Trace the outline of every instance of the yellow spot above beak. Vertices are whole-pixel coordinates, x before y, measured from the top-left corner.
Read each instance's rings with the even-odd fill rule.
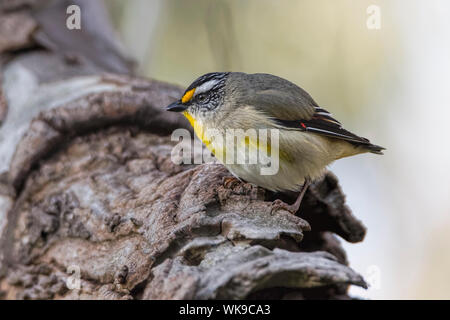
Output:
[[[192,98],[194,94],[195,90],[195,88],[194,88],[190,90],[185,93],[182,98],[181,101],[183,103],[189,102]]]

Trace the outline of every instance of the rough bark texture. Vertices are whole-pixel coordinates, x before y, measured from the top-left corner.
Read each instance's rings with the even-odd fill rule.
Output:
[[[31,26],[13,36],[0,29],[0,52],[2,56],[2,86],[4,98],[0,104],[0,117],[8,104],[9,109],[0,128],[0,219],[0,297],[28,299],[76,298],[99,299],[225,299],[283,298],[290,299],[326,298],[348,298],[346,292],[349,284],[366,287],[363,278],[348,267],[347,258],[334,233],[350,242],[362,241],[366,229],[351,213],[335,176],[330,173],[312,185],[306,195],[298,217],[283,211],[271,213],[270,201],[278,197],[288,201],[295,200],[291,194],[274,194],[248,184],[238,183],[226,188],[222,179],[230,175],[221,164],[179,165],[172,163],[170,133],[176,128],[188,128],[186,121],[177,115],[164,112],[164,106],[178,98],[182,91],[177,86],[116,73],[131,73],[130,64],[113,44],[110,27],[105,19],[80,33],[77,39],[97,38],[108,45],[96,47],[95,55],[87,54],[89,43],[79,42],[81,47],[71,46],[67,39],[53,34],[59,13],[65,15],[65,0],[48,7],[44,6],[32,14],[29,9],[36,1],[16,1],[11,7],[0,6],[1,16],[28,17]],[[68,289],[66,283],[71,269],[80,271],[81,289]],[[92,10],[103,10],[95,1],[77,1],[82,6],[89,2]],[[110,57],[100,62],[93,58],[107,51]],[[63,53],[68,46],[72,49],[70,59]],[[50,16],[55,17],[42,24],[40,17]],[[17,50],[24,47],[33,48],[25,51]]]

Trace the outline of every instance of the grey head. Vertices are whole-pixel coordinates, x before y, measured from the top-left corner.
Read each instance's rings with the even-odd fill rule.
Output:
[[[229,72],[214,72],[212,73],[208,73],[197,78],[185,91],[181,99],[169,105],[165,110],[177,112],[187,111],[192,114],[200,114],[204,116],[208,115],[213,116],[214,112],[218,110],[223,103],[225,94],[225,84],[229,74]]]

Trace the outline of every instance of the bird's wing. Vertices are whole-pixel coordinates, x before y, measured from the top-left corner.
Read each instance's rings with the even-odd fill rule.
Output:
[[[368,139],[356,135],[344,129],[339,121],[334,118],[331,113],[317,105],[317,104],[307,92],[287,80],[275,76],[264,74],[249,75],[252,86],[252,94],[247,97],[249,104],[257,110],[266,114],[273,119],[276,123],[284,128],[310,132],[338,139],[345,140],[353,144],[363,146],[372,152],[379,153],[384,148],[377,146],[371,144]]]
[[[311,118],[307,119],[287,120],[278,119],[274,119],[276,123],[282,126],[287,128],[316,133],[327,136],[352,142],[361,143],[369,143],[368,139],[360,137],[344,129],[341,124],[338,120],[334,119],[330,113],[324,109],[319,107],[315,107],[315,111]]]
[[[288,120],[274,119],[275,122],[285,128],[310,132],[346,141],[358,147],[362,147],[370,152],[378,154],[383,154],[382,152],[385,148],[373,144],[367,139],[354,134],[351,132],[343,128],[339,121],[333,118],[329,112],[322,108],[316,106],[314,115],[308,120],[304,119],[294,120]]]
[[[314,107],[317,105],[310,95],[300,87],[285,79],[269,74],[252,74],[234,73],[235,81],[239,95],[239,101],[243,104],[251,106],[273,118],[285,120],[304,119],[310,119],[314,113]],[[238,90],[241,88],[245,88],[245,90]]]

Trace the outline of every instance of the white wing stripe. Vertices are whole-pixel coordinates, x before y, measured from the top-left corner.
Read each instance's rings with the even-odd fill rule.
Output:
[[[312,128],[308,127],[307,130],[308,131],[317,131],[330,134],[330,135],[335,136],[340,136],[346,138],[346,140],[349,140],[357,142],[362,142],[354,138],[347,135],[345,135],[330,131],[316,128]]]

